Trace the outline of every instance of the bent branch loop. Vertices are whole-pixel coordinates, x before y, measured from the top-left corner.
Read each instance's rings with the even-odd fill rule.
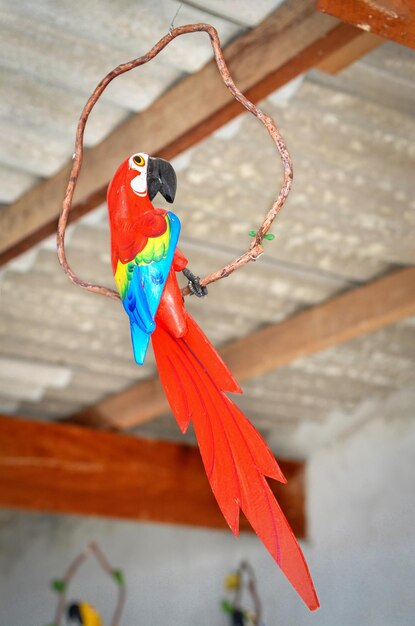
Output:
[[[66,191],[58,225],[57,240],[58,258],[65,272],[74,283],[84,289],[115,299],[119,299],[119,294],[114,290],[82,280],[70,267],[66,257],[64,244],[65,234],[74,193],[81,167],[83,156],[83,140],[85,127],[91,111],[110,82],[115,78],[150,61],[170,43],[175,38],[184,34],[198,32],[205,32],[209,35],[218,69],[225,84],[234,97],[249,111],[262,122],[276,145],[282,160],[284,169],[283,182],[279,193],[258,229],[246,252],[223,268],[204,277],[199,283],[204,286],[226,277],[242,266],[251,261],[255,261],[263,252],[262,241],[285,202],[290,190],[293,176],[292,162],[284,141],[273,119],[267,115],[263,111],[244,96],[234,84],[226,64],[216,29],[208,24],[201,23],[181,26],[173,29],[167,34],[146,54],[136,59],[118,66],[103,78],[89,98],[82,112],[77,126],[74,157],[70,177]],[[188,287],[182,290],[183,295],[190,294]]]
[[[118,578],[114,575],[117,571],[112,568],[106,557],[97,543],[91,542],[74,560],[70,565],[63,576],[62,581],[64,583],[62,591],[59,593],[57,606],[53,626],[59,626],[64,618],[65,610],[67,607],[67,589],[71,580],[75,577],[80,567],[90,556],[94,556],[98,562],[102,570],[108,574],[117,584],[118,592],[116,604],[111,622],[111,626],[119,626],[126,600],[126,587],[123,578]]]

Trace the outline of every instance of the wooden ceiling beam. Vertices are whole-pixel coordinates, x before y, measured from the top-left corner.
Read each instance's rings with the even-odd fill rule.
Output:
[[[317,8],[324,12],[361,29],[365,32],[370,32],[408,47],[415,48],[415,4],[413,0],[318,0]]]
[[[98,145],[86,151],[81,174],[75,195],[71,217],[72,221],[92,210],[105,200],[107,184],[120,162],[129,154],[138,149],[170,159],[204,138],[218,128],[245,110],[235,101],[221,80],[215,62],[211,61],[202,69],[184,79],[165,93],[146,110],[129,118]],[[335,51],[361,34],[360,30],[315,10],[314,0],[288,0],[258,26],[234,41],[224,51],[232,75],[237,85],[252,101],[257,102],[299,75],[309,70]],[[0,214],[0,266],[56,231],[57,220],[70,172],[70,162],[55,175],[38,185],[13,204],[3,208]]]
[[[72,426],[30,421],[14,417],[0,416],[0,506],[65,514],[91,515],[215,528],[227,527],[209,486],[198,449],[194,447],[144,439]],[[286,486],[271,480],[270,484],[297,537],[304,538],[306,529],[304,498],[304,462],[282,461],[280,465],[289,482]],[[250,530],[249,522],[241,515],[241,530]]]
[[[398,271],[333,298],[329,301],[304,311],[280,323],[267,326],[220,349],[220,354],[239,382],[267,373],[301,358],[331,347],[340,345],[350,340],[382,328],[415,314],[415,267]],[[131,387],[102,401],[93,407],[77,415],[70,417],[68,421],[80,424],[121,429],[131,428],[155,418],[169,410],[165,395],[157,377]]]
[[[320,63],[315,68],[331,74],[336,74],[343,70],[357,61],[367,54],[386,42],[383,38],[373,34],[362,31],[360,35],[329,55]]]

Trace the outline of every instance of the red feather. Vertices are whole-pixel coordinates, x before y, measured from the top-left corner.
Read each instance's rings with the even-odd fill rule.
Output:
[[[185,431],[192,419],[205,469],[214,494],[221,510],[233,533],[237,536],[239,528],[239,510],[243,511],[255,531],[298,593],[311,610],[318,608],[319,604],[309,571],[300,547],[265,478],[267,476],[285,483],[285,479],[273,455],[262,438],[235,404],[225,395],[224,391],[241,392],[239,387],[230,372],[206,337],[188,313],[183,309],[188,329],[187,333],[179,338],[174,337],[163,324],[162,320],[156,318],[157,324],[152,339],[156,360],[164,390],[181,430]]]

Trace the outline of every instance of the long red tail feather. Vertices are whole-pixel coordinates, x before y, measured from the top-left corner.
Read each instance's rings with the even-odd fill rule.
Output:
[[[184,433],[192,419],[206,473],[219,506],[233,533],[237,536],[239,529],[239,511],[242,510],[255,531],[298,593],[311,610],[318,608],[319,604],[309,571],[300,547],[265,478],[267,476],[285,483],[285,479],[273,455],[262,438],[238,407],[225,395],[224,391],[241,392],[240,388],[216,351],[188,313],[188,331],[183,338],[174,338],[159,322],[152,336],[154,351],[161,379],[167,398],[181,429]]]

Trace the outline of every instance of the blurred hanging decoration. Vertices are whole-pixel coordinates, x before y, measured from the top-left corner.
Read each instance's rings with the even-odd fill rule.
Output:
[[[266,480],[266,476],[285,483],[285,479],[273,455],[262,438],[239,409],[227,396],[226,392],[242,393],[240,387],[212,345],[185,309],[182,296],[192,293],[201,296],[205,295],[207,285],[227,276],[250,261],[255,261],[263,252],[262,242],[276,217],[286,200],[292,182],[292,163],[287,149],[275,122],[242,94],[235,85],[227,68],[216,30],[208,24],[192,24],[171,29],[146,55],[117,67],[100,82],[85,106],[78,125],[73,165],[58,226],[58,257],[65,271],[73,282],[87,290],[121,300],[130,322],[134,355],[137,363],[142,364],[151,337],[160,376],[167,398],[181,430],[185,432],[192,418],[206,472],[219,506],[233,533],[239,533],[239,511],[243,511],[257,534],[308,607],[314,611],[319,605],[310,574],[300,547]],[[187,260],[177,247],[181,223],[172,212],[154,208],[152,200],[159,191],[168,202],[173,202],[176,189],[176,175],[170,163],[138,151],[124,159],[114,175],[108,190],[108,204],[111,233],[112,266],[118,292],[83,281],[69,268],[64,249],[64,237],[72,200],[82,161],[84,128],[90,112],[108,84],[116,77],[149,61],[179,35],[203,31],[209,35],[218,69],[228,89],[241,104],[263,123],[277,147],[283,162],[284,172],[282,187],[245,253],[221,269],[200,280],[186,268]],[[180,291],[176,276],[181,270],[189,282],[184,290]]]
[[[99,614],[93,606],[85,602],[78,602],[74,602],[69,605],[66,613],[69,624],[76,626],[103,626],[103,623]]]
[[[230,617],[230,626],[264,626],[262,619],[262,608],[260,599],[257,588],[257,584],[255,574],[253,568],[247,561],[242,561],[236,572],[231,572],[226,578],[224,584],[225,590],[233,597],[224,599],[222,603],[222,608]],[[248,603],[245,595],[249,596]],[[253,608],[249,608],[251,604]]]
[[[66,618],[66,622],[72,626],[105,626],[101,618],[97,609],[83,599],[74,601],[68,601],[67,594],[69,584],[78,572],[79,568],[86,560],[92,556],[96,559],[102,570],[107,574],[115,581],[118,592],[117,600],[112,619],[110,623],[111,626],[121,626],[121,619],[126,599],[126,590],[123,572],[119,569],[113,569],[98,544],[92,541],[74,560],[68,568],[63,578],[53,580],[51,583],[52,590],[58,594],[58,602],[55,614],[55,620],[47,626],[61,626],[63,618]]]

